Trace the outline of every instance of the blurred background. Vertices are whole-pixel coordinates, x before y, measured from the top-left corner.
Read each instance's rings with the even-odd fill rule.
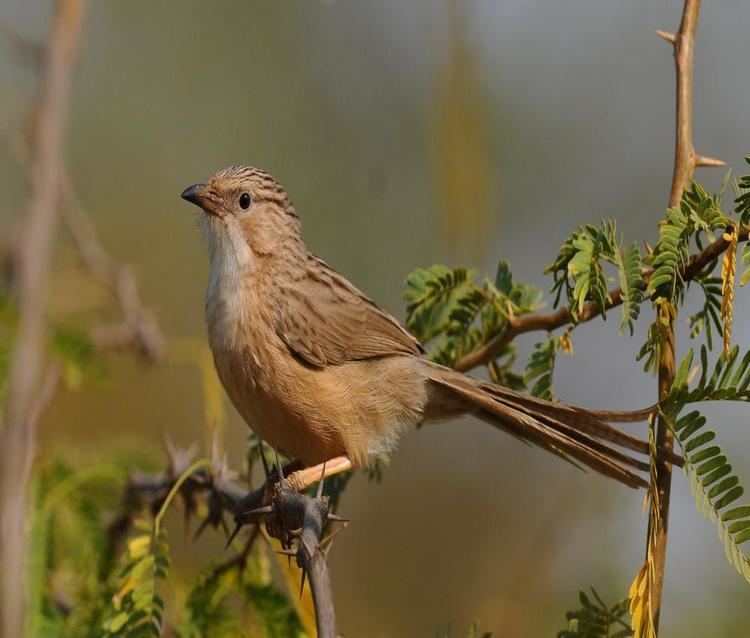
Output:
[[[656,223],[667,203],[673,156],[674,69],[670,48],[653,30],[677,28],[681,1],[582,0],[420,1],[155,2],[98,0],[90,4],[74,91],[67,147],[71,178],[108,251],[135,268],[144,303],[154,310],[168,340],[166,361],[148,368],[126,356],[111,358],[107,377],[92,387],[58,393],[40,428],[40,455],[91,464],[118,454],[161,468],[163,434],[183,445],[208,439],[200,369],[185,363],[178,344],[206,340],[202,308],[208,266],[194,208],[178,198],[182,189],[233,163],[264,167],[285,185],[302,218],[307,244],[386,308],[403,319],[402,282],[409,271],[435,262],[471,266],[493,275],[498,258],[508,258],[516,276],[548,289],[551,282],[541,273],[575,225],[615,217],[627,240],[656,239]],[[577,606],[577,591],[592,585],[610,602],[623,597],[643,558],[646,521],[641,514],[643,495],[574,468],[469,419],[406,434],[380,485],[357,475],[345,494],[341,512],[353,521],[331,554],[340,632],[351,637],[430,636],[450,624],[459,636],[474,619],[497,636],[550,636],[565,625],[564,612]],[[664,636],[741,636],[750,629],[747,585],[726,562],[714,530],[697,513],[682,473],[675,476],[662,627]],[[704,4],[698,31],[695,78],[695,142],[698,152],[723,159],[741,172],[750,143],[749,3],[743,0]],[[585,325],[573,334],[574,357],[559,356],[554,385],[561,401],[615,409],[640,408],[655,401],[656,382],[634,361],[652,314],[646,305],[634,339],[619,336],[617,319]],[[0,38],[0,220],[7,240],[26,206],[26,172],[13,150],[13,138],[25,128],[36,85],[33,70]],[[97,288],[83,282],[75,253],[63,235],[57,257],[51,304],[54,313],[100,314]],[[750,475],[748,411],[740,407],[709,411],[741,477]],[[52,3],[1,0],[0,20],[29,37],[45,40]],[[176,570],[194,570],[221,555],[221,539],[206,537],[192,545],[175,534]],[[247,438],[246,427],[228,404],[223,444],[237,467]],[[749,346],[748,296],[740,291],[735,312],[735,340]],[[696,178],[717,191],[724,172],[701,169]],[[521,359],[543,335],[521,338]],[[679,331],[680,354],[689,346],[683,317]]]

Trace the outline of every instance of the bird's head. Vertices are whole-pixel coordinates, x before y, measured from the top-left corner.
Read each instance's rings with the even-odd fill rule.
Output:
[[[235,166],[220,171],[207,182],[193,185],[183,191],[181,197],[203,209],[202,223],[212,252],[238,248],[247,245],[255,256],[274,253],[283,242],[299,240],[299,219],[292,204],[282,186],[266,172],[253,167]]]

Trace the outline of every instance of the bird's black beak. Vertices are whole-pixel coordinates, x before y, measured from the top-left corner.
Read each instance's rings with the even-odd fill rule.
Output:
[[[205,209],[205,205],[209,199],[208,194],[208,184],[199,183],[188,187],[181,193],[181,197],[185,200],[194,204]]]

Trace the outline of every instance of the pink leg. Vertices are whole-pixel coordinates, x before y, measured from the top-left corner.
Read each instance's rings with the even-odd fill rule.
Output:
[[[290,489],[300,492],[317,483],[323,478],[329,477],[352,469],[352,463],[346,456],[338,456],[321,464],[293,472],[286,478],[285,482]]]

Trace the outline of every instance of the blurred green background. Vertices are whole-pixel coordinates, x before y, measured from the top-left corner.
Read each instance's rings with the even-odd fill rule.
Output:
[[[500,256],[510,259],[515,275],[548,288],[542,273],[571,229],[581,223],[615,216],[627,239],[653,238],[668,197],[673,151],[674,70],[670,48],[653,31],[677,28],[682,3],[677,0],[348,1],[162,2],[98,0],[91,2],[74,95],[68,145],[69,171],[105,245],[116,258],[135,265],[145,304],[154,309],[168,338],[205,339],[202,305],[208,266],[193,208],[178,198],[183,188],[232,163],[262,166],[283,182],[301,215],[307,244],[390,311],[402,317],[401,287],[406,272],[434,262],[471,265],[492,273]],[[640,515],[643,495],[579,471],[476,422],[463,420],[406,434],[380,485],[357,476],[344,497],[342,512],[353,521],[331,556],[340,631],[352,637],[430,636],[450,622],[459,636],[474,618],[497,636],[550,636],[564,625],[564,611],[577,606],[577,591],[592,584],[611,602],[623,596],[643,558],[646,520]],[[42,426],[41,456],[61,455],[88,464],[118,454],[144,457],[159,466],[163,432],[182,444],[206,439],[200,372],[169,351],[165,364],[145,368],[127,357],[113,358],[109,375],[98,387],[59,393]],[[750,634],[748,587],[725,561],[713,529],[697,515],[683,475],[675,476],[663,624],[663,636],[742,636]],[[750,152],[750,74],[748,70],[750,6],[745,0],[705,1],[698,33],[695,88],[696,149],[741,169],[742,156]],[[634,340],[619,336],[616,321],[593,323],[573,333],[574,357],[559,357],[555,380],[558,397],[568,402],[615,409],[642,407],[655,401],[655,383],[634,360],[650,317],[646,309]],[[13,137],[24,128],[35,88],[33,71],[0,39],[0,173],[2,234],[10,238],[26,202],[25,173],[11,150]],[[84,284],[72,250],[62,242],[52,300],[55,311],[91,314],[99,292]],[[741,475],[750,476],[748,410],[722,408],[711,413]],[[1,0],[0,19],[32,37],[45,38],[51,3]],[[220,556],[219,538],[184,543],[177,534],[178,569],[190,570]],[[225,443],[236,466],[248,432],[229,406]],[[738,293],[734,338],[748,346],[748,296]],[[716,190],[724,174],[701,171],[697,178]],[[532,335],[520,341],[523,354],[542,336]],[[688,343],[682,320],[680,343]]]

